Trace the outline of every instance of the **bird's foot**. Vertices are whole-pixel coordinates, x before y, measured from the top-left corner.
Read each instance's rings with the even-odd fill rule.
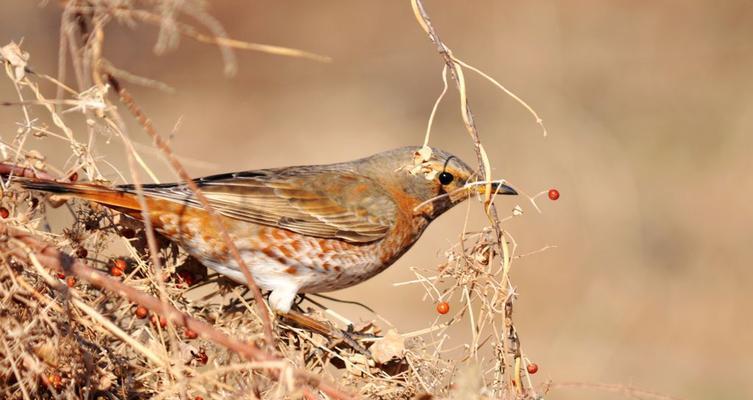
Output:
[[[318,320],[296,311],[292,310],[290,312],[279,315],[284,319],[302,328],[321,335],[333,341],[339,341],[368,358],[371,358],[371,353],[365,346],[358,342],[357,338],[373,338],[377,336],[366,333],[355,332],[351,324],[346,331],[335,327],[330,324],[330,323]]]

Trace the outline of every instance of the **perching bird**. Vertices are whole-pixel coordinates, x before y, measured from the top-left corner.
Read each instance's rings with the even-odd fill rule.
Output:
[[[416,147],[403,147],[353,161],[326,165],[298,166],[220,174],[194,180],[217,212],[257,283],[262,289],[271,291],[268,303],[278,312],[287,313],[298,293],[325,292],[344,288],[363,282],[390,266],[416,242],[431,221],[471,195],[482,192],[486,186],[476,182],[474,170],[459,159],[441,150]],[[185,183],[143,185],[151,222],[157,231],[177,243],[206,266],[238,282],[246,281],[208,214]],[[36,179],[20,179],[22,187],[93,201],[138,219],[143,217],[134,185],[111,187],[88,183],[70,183]],[[491,186],[494,193],[515,195],[516,191],[503,183],[497,182]]]

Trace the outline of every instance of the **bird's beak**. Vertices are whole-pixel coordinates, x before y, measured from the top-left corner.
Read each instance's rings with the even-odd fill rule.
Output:
[[[491,194],[510,195],[518,195],[517,191],[508,185],[500,182],[491,182]],[[478,191],[480,194],[484,194],[486,189],[487,185],[478,185]]]

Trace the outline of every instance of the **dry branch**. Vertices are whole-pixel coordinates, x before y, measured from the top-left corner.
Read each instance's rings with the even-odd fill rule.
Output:
[[[0,222],[0,238],[2,238],[3,253],[12,255],[28,263],[35,257],[43,265],[52,270],[67,274],[72,274],[97,287],[108,290],[126,298],[132,302],[145,307],[151,311],[167,318],[170,323],[192,330],[200,335],[237,353],[250,361],[272,361],[280,359],[260,349],[253,343],[239,341],[219,331],[207,323],[194,318],[165,303],[154,297],[149,295],[93,269],[82,262],[60,251],[52,244],[47,243],[27,233]],[[321,378],[301,369],[296,369],[293,374],[305,384],[311,384],[329,396],[336,399],[350,399],[354,397],[341,391]],[[25,249],[21,246],[15,245],[12,239],[16,239],[24,243],[30,250]],[[279,370],[270,371],[272,378],[279,379]]]
[[[411,3],[418,23],[435,45],[445,65],[443,71],[448,68],[451,78],[455,83],[460,95],[461,114],[466,128],[472,140],[479,167],[479,176],[482,181],[486,181],[485,200],[487,215],[495,232],[496,244],[504,269],[502,284],[511,289],[507,273],[511,256],[508,249],[496,208],[492,201],[493,190],[491,190],[491,168],[488,157],[482,143],[467,96],[465,80],[461,64],[454,57],[451,50],[441,40],[420,0],[412,0]],[[507,365],[506,354],[512,351],[515,357],[513,380],[518,393],[525,394],[525,389],[520,379],[520,343],[517,335],[510,334],[501,342],[505,349],[499,354],[504,358],[500,361]],[[505,330],[512,332],[512,307],[514,296],[507,294],[505,319]],[[488,257],[490,262],[493,257]],[[469,298],[467,305],[471,303]]]
[[[113,85],[123,102],[153,140],[155,145],[161,150],[181,179],[190,189],[211,217],[213,222],[219,231],[232,256],[242,272],[249,288],[253,294],[262,322],[267,345],[271,346],[274,340],[272,332],[272,324],[261,291],[255,281],[247,265],[241,256],[237,247],[231,238],[225,226],[219,218],[211,205],[202,192],[172,152],[167,144],[156,131],[148,117],[143,113],[130,95],[127,90],[121,87],[111,76],[109,80]]]

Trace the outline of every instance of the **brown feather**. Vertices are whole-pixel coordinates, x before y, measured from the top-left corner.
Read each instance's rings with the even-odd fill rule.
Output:
[[[255,171],[202,178],[196,180],[212,206],[221,214],[234,219],[269,226],[282,228],[301,234],[324,238],[335,238],[354,243],[367,243],[382,239],[395,223],[396,205],[389,195],[377,184],[367,177],[340,170],[312,171],[303,166],[283,169]],[[144,190],[148,197],[165,199],[195,207],[201,206],[188,188],[182,184],[145,185]],[[130,192],[136,190],[131,187],[121,187]]]

